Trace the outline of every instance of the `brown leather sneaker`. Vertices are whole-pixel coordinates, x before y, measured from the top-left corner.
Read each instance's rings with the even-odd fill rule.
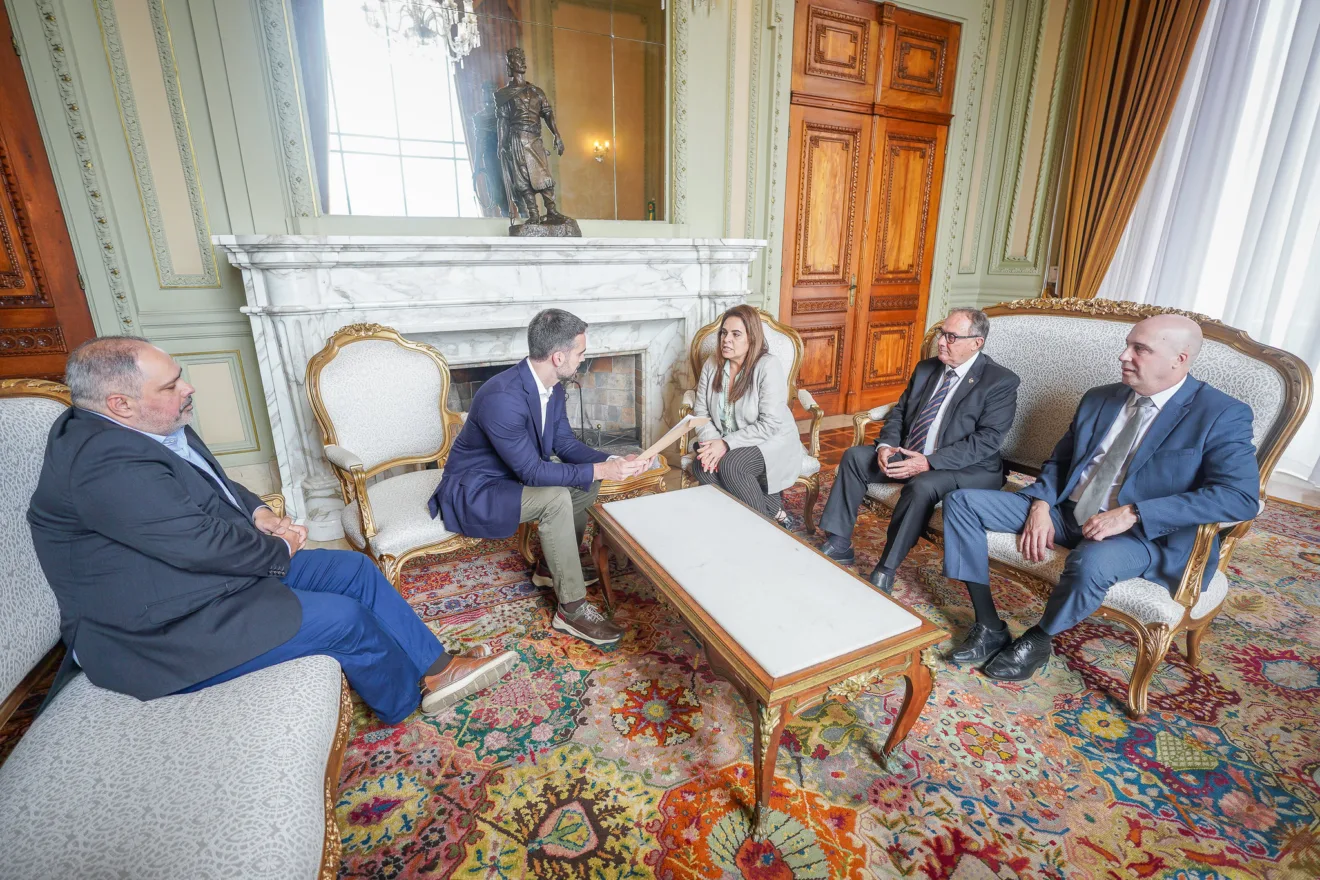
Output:
[[[517,653],[509,651],[493,652],[485,645],[453,657],[441,672],[423,679],[423,695],[420,708],[424,713],[433,714],[462,699],[483,690],[503,678],[511,669],[518,658]]]
[[[553,577],[547,566],[545,559],[541,558],[537,563],[531,578],[533,585],[544,588],[553,587]],[[585,586],[591,586],[599,581],[599,576],[593,564],[582,563],[582,571]]]
[[[561,603],[552,621],[552,628],[599,647],[611,647],[621,640],[624,630],[614,624],[607,618],[592,604],[584,601],[574,612],[567,612]]]

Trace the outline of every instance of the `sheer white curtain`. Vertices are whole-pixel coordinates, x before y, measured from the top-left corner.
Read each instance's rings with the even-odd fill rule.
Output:
[[[1168,130],[1117,253],[1098,295],[1207,313],[1249,333],[1254,338],[1296,353],[1315,371],[1320,365],[1320,0],[1213,0]],[[1320,485],[1320,404],[1316,405],[1278,467]]]

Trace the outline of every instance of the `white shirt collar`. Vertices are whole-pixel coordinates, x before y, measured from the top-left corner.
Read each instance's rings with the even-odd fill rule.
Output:
[[[981,351],[977,350],[967,361],[954,369],[959,381],[966,377],[971,368],[979,357]],[[945,373],[948,368],[945,364]]]
[[[540,379],[529,358],[528,365],[538,389],[538,392],[541,398],[547,399],[553,394],[553,389],[547,389]]]
[[[1157,412],[1161,411],[1172,397],[1179,391],[1186,381],[1188,377],[1184,376],[1178,383],[1165,390],[1149,396]],[[1134,389],[1129,396],[1128,406],[1134,403],[1139,396]]]

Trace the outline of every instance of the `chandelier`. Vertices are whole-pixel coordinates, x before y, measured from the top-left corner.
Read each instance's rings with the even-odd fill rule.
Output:
[[[362,8],[369,25],[390,35],[398,35],[408,43],[420,47],[443,43],[453,61],[460,62],[481,43],[477,18],[474,11],[474,0],[364,0]]]

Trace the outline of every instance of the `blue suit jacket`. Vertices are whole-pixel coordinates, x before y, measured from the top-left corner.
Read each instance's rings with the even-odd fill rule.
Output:
[[[1252,411],[1246,404],[1191,376],[1156,417],[1135,453],[1118,496],[1118,504],[1135,504],[1141,519],[1132,532],[1152,546],[1153,565],[1141,576],[1176,590],[1194,544],[1196,526],[1206,523],[1250,520],[1258,514],[1260,477],[1252,437]],[[1039,480],[1018,494],[1056,505],[1071,496],[1083,470],[1128,399],[1130,389],[1121,383],[1092,389],[1085,394],[1069,428],[1042,469]],[[1219,547],[1216,538],[1202,584],[1208,582],[1217,567]]]
[[[546,424],[542,426],[539,392],[527,359],[485,381],[475,395],[465,424],[450,451],[440,484],[429,501],[431,517],[441,516],[447,529],[472,537],[499,539],[513,535],[519,524],[522,486],[562,486],[588,489],[593,481],[593,464],[609,457],[575,439],[568,421],[563,384],[556,384],[546,410]],[[560,461],[550,461],[553,453]]]

